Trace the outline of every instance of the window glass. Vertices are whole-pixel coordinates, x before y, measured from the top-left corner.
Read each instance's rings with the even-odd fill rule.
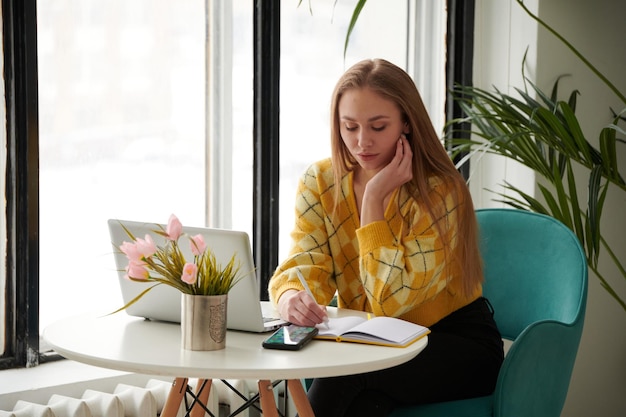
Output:
[[[332,90],[339,76],[352,64],[363,58],[383,57],[406,69],[407,55],[407,5],[405,1],[393,0],[393,8],[388,1],[374,0],[368,2],[352,35],[348,52],[344,61],[343,50],[346,32],[356,1],[317,0],[309,2],[281,1],[280,131],[279,260],[286,256],[290,245],[290,232],[293,225],[294,198],[298,179],[311,162],[330,156],[329,109]],[[248,0],[233,0],[233,60],[232,91],[233,145],[232,210],[231,227],[252,234],[253,152],[252,142],[253,120],[252,114],[253,86],[252,2]],[[385,36],[379,36],[384,30]]]
[[[174,212],[184,224],[202,225],[205,220],[205,4],[204,0],[160,1],[148,0],[74,0],[70,1],[38,0],[38,32],[40,156],[40,323],[42,328],[57,318],[92,310],[105,310],[120,307],[121,301],[107,224],[109,218],[165,223]]]
[[[345,37],[356,1],[315,0],[298,5],[299,1],[283,2],[281,6],[280,143],[280,224],[279,261],[286,257],[291,243],[290,232],[293,226],[295,194],[298,181],[307,166],[316,161],[330,156],[330,137],[329,114],[331,95],[336,82],[349,66],[364,58],[384,58],[406,69],[407,57],[407,2],[398,0],[373,0],[367,2],[352,33],[345,61],[343,56]]]

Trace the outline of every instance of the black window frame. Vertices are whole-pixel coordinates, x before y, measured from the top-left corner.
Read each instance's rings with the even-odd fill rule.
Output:
[[[6,119],[6,213],[6,288],[4,293],[6,305],[5,318],[5,351],[0,361],[0,369],[35,366],[40,362],[39,347],[39,212],[38,111],[36,0],[2,0],[3,43]]]

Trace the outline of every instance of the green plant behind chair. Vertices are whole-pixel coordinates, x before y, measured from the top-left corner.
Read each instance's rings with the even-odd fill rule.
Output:
[[[625,120],[626,108],[618,113],[613,112],[613,122],[601,129],[598,135],[599,150],[593,146],[585,136],[575,113],[578,91],[571,92],[567,101],[558,100],[559,79],[555,83],[550,94],[546,94],[525,77],[526,89],[516,89],[516,96],[469,86],[456,86],[452,95],[467,117],[451,121],[448,125],[454,156],[465,152],[464,163],[471,156],[484,152],[496,154],[515,160],[530,168],[546,181],[537,185],[544,203],[509,183],[504,183],[504,188],[514,194],[495,192],[502,202],[513,207],[547,214],[561,221],[574,231],[585,249],[589,266],[611,296],[626,310],[624,295],[620,295],[600,272],[598,266],[601,251],[605,251],[622,275],[626,280],[626,269],[607,241],[602,236],[600,222],[606,197],[610,188],[626,192],[626,183],[618,168],[618,146],[626,143],[618,134],[624,135],[626,131],[618,125]],[[526,8],[521,0],[516,0],[524,10],[559,39],[599,77],[626,106],[626,97],[596,68],[566,40]],[[580,201],[577,191],[577,180],[574,174],[574,164],[586,168],[588,195],[586,205]],[[462,122],[471,122],[473,138],[463,140],[458,133],[468,133],[456,128]]]

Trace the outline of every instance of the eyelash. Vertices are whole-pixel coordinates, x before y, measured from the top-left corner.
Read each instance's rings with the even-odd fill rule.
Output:
[[[372,127],[370,128],[376,132],[380,132],[383,131],[386,127],[387,126],[382,126],[380,127]],[[345,129],[350,132],[354,131],[359,127],[351,127],[347,125],[345,125]]]

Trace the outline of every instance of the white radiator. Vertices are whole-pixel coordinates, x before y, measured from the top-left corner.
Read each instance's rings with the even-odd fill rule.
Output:
[[[173,383],[161,380],[149,379],[145,387],[132,386],[125,384],[118,384],[113,392],[109,393],[86,389],[80,399],[58,394],[51,395],[46,405],[22,400],[18,400],[12,410],[0,410],[0,417],[156,417],[160,414]],[[227,416],[231,412],[237,410],[245,401],[218,380],[213,380],[211,391],[207,407],[215,416]],[[245,381],[237,380],[227,381],[248,399],[256,389]],[[252,408],[242,412],[237,416],[254,417],[261,415],[256,409]],[[184,417],[184,400],[176,417]],[[195,393],[196,380],[190,379],[189,383]],[[189,395],[187,402],[191,403],[192,399]],[[279,405],[279,409],[284,408]]]

